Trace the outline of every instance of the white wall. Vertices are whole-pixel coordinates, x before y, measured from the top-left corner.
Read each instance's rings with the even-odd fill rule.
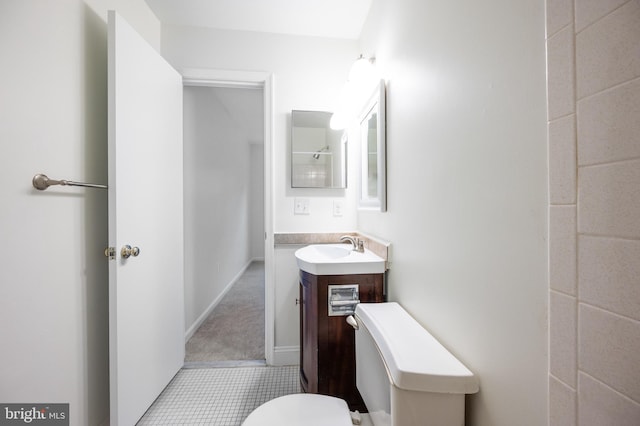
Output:
[[[350,65],[357,56],[356,41],[291,36],[261,33],[163,25],[162,36],[162,55],[178,70],[186,68],[206,68],[251,71],[265,71],[274,73],[274,141],[273,146],[274,196],[274,232],[316,232],[355,229],[355,209],[346,210],[344,217],[334,217],[332,213],[332,199],[342,199],[355,206],[351,187],[347,190],[291,189],[289,169],[290,155],[290,114],[292,109],[332,111],[340,90],[346,80]],[[310,199],[310,215],[293,215],[293,205],[295,196],[302,196]]]
[[[274,248],[274,267],[277,272],[277,288],[278,294],[275,303],[275,339],[277,343],[275,349],[275,359],[280,364],[285,365],[298,364],[300,360],[299,355],[300,336],[299,331],[299,306],[296,302],[299,297],[299,269],[296,263],[295,251],[304,246],[294,245],[281,245]]]
[[[388,282],[390,299],[399,302],[479,377],[481,392],[468,399],[468,426],[544,425],[547,420],[547,211],[547,191],[544,8],[542,1],[440,2],[417,0],[375,0],[361,41],[364,54],[375,55],[379,71],[387,80],[387,139],[388,213],[361,212],[358,217],[358,229],[392,241],[392,265]]]
[[[184,150],[185,258],[185,313],[187,330],[221,296],[250,262],[254,256],[252,247],[256,238],[264,241],[263,230],[256,228],[253,212],[262,209],[263,201],[261,192],[255,190],[252,166],[255,156],[240,124],[236,123],[216,94],[220,89],[209,87],[184,86]]]
[[[70,403],[71,425],[98,425],[108,417],[108,270],[103,251],[107,244],[107,195],[105,191],[74,188],[51,188],[43,193],[31,187],[32,175],[46,172],[50,177],[102,183],[107,181],[107,32],[106,17],[108,8],[115,8],[158,49],[160,24],[143,1],[5,0],[0,3],[0,52],[4,66],[0,67],[0,78],[3,82],[0,106],[0,178],[3,183],[0,187],[0,235],[3,243],[0,247],[0,340],[2,344],[0,368],[0,402],[51,402]]]
[[[250,146],[250,192],[251,196],[250,227],[250,255],[253,260],[265,260],[265,239],[264,188],[264,144],[252,143]]]
[[[549,425],[640,425],[640,261],[640,54],[640,1],[593,2],[547,0],[547,18],[549,139],[550,245],[549,255],[550,339],[549,385],[550,393]]]
[[[179,70],[186,68],[211,68],[215,69],[270,72],[274,74],[274,101],[273,180],[274,229],[275,233],[292,232],[339,232],[356,229],[354,185],[346,190],[306,189],[291,189],[289,169],[290,153],[290,114],[292,109],[309,110],[332,110],[340,89],[346,80],[350,65],[357,56],[356,42],[352,41],[199,28],[163,25],[162,36],[163,56]],[[275,257],[275,338],[276,363],[298,362],[294,346],[298,345],[298,315],[295,300],[298,296],[297,280],[291,278],[290,262],[279,262],[280,257]],[[304,197],[310,200],[310,215],[293,215],[294,197]],[[346,208],[343,217],[333,217],[333,199],[343,200]]]

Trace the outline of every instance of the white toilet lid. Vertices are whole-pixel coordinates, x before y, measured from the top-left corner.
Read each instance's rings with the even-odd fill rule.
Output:
[[[301,426],[352,426],[351,418],[347,404],[344,400],[330,396],[314,394],[291,394],[274,399],[265,403],[254,410],[243,422],[243,426]]]

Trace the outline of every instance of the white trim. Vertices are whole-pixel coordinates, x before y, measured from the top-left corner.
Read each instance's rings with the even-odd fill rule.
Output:
[[[183,68],[180,73],[183,77],[183,84],[187,86],[233,87],[246,88],[261,88],[266,86],[266,82],[270,77],[270,73],[250,71],[239,71],[212,69]]]
[[[179,71],[183,77],[183,86],[192,86],[226,87],[247,88],[262,88],[264,101],[264,181],[265,259],[265,358],[268,365],[274,365],[275,357],[275,287],[274,254],[273,207],[273,168],[274,96],[274,77],[272,73],[264,72],[190,68],[185,68]]]
[[[274,348],[274,360],[272,365],[279,366],[298,365],[300,361],[300,350],[299,346],[278,346]]]
[[[274,215],[273,210],[274,184],[273,173],[275,169],[273,164],[274,116],[274,102],[275,84],[273,74],[269,74],[264,80],[264,112],[265,116],[264,125],[264,167],[265,203],[264,207],[265,223],[265,358],[268,365],[274,365],[275,355],[275,301],[274,234]]]

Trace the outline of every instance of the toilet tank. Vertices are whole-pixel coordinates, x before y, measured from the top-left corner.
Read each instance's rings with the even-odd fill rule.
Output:
[[[358,389],[368,409],[371,420],[377,426],[440,425],[447,426],[464,425],[464,396],[479,391],[478,379],[471,372],[398,304],[391,303],[358,304],[354,315],[358,328],[356,332],[356,381]]]

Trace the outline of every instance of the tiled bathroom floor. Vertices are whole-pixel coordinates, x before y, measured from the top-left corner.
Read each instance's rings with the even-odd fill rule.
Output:
[[[298,366],[274,367],[259,366],[258,367],[209,368],[181,369],[138,423],[138,425],[210,425],[223,426],[240,425],[253,409],[265,402],[280,396],[300,392]]]

